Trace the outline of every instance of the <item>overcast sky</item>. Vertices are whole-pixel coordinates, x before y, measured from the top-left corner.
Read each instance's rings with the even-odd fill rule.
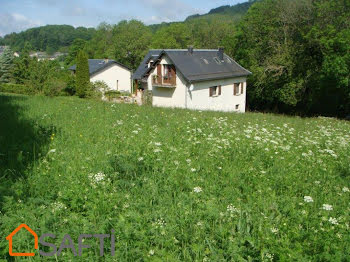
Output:
[[[233,5],[237,3],[245,2],[245,0],[148,0],[0,0],[0,36],[13,32],[18,32],[33,27],[49,24],[67,24],[75,26],[96,27],[100,22],[117,23],[121,20],[134,18],[142,21],[147,24],[151,24],[163,22],[176,21],[184,20],[189,15],[200,13],[207,13],[210,9],[225,5]]]

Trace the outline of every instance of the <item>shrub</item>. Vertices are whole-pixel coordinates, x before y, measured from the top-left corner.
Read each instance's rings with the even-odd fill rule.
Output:
[[[90,81],[89,70],[88,59],[87,54],[83,51],[81,50],[78,54],[77,58],[76,77],[76,92],[78,96],[82,98],[88,96],[87,92],[89,88]]]
[[[120,91],[115,90],[111,90],[104,93],[104,94],[108,101],[110,101],[114,99],[116,99],[120,97],[122,95]]]
[[[64,90],[63,91],[67,94],[72,96],[73,95],[76,93],[76,79],[74,75],[69,74],[66,78],[65,83],[66,81],[66,86]]]
[[[5,83],[0,85],[0,92],[8,93],[23,94],[29,95],[34,93],[33,89],[30,88],[30,87],[20,84],[9,83]]]
[[[89,83],[86,88],[86,96],[84,97],[99,99],[101,99],[102,95],[102,92],[93,84],[95,83]]]
[[[101,92],[105,93],[109,91],[109,86],[103,81],[95,81],[97,82],[93,82],[92,84],[95,90],[97,91],[97,90]]]
[[[49,96],[54,96],[63,95],[65,90],[67,86],[66,82],[60,79],[54,79],[51,79],[46,82],[45,82],[43,90],[44,95]]]

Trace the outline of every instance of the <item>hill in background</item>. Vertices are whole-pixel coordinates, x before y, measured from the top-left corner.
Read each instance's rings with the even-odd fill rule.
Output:
[[[74,40],[78,38],[86,40],[90,40],[95,33],[95,29],[93,28],[78,27],[76,28],[70,25],[48,25],[40,27],[32,28],[25,31],[18,33],[12,33],[4,36],[4,38],[0,39],[0,45],[9,45],[15,51],[19,51],[23,49],[26,42],[27,42],[31,45],[31,49],[37,51],[44,51],[51,54],[57,51],[67,51],[69,46],[73,43]]]
[[[197,14],[187,17],[185,21],[188,21],[194,19],[217,19],[221,17],[221,19],[227,19],[237,21],[239,21],[245,14],[253,3],[257,1],[250,1],[248,2],[242,3],[231,6],[229,5],[221,6],[217,8],[212,9],[206,14],[202,14],[204,15]]]
[[[6,35],[2,38],[0,38],[0,45],[7,45],[11,46],[13,50],[18,51],[22,50],[26,42],[29,42],[33,50],[38,51],[44,51],[51,54],[57,51],[66,52],[75,39],[90,40],[94,35],[96,31],[94,28],[79,27],[75,28],[69,25],[48,25],[40,27],[32,28],[19,33],[13,33]],[[174,22],[149,25],[149,27],[153,33],[162,28],[175,23],[182,23],[193,22],[200,19],[210,21],[220,21],[239,22],[241,18],[245,15],[249,8],[255,1],[251,1],[238,4],[232,6],[228,5],[222,6],[212,9],[206,14],[201,15],[197,14],[187,17],[184,22]]]

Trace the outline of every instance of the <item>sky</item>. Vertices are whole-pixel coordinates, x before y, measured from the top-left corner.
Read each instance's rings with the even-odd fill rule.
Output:
[[[95,27],[102,22],[106,22],[111,24],[115,24],[122,20],[137,19],[142,21],[146,24],[154,24],[163,22],[180,21],[184,20],[188,15],[207,13],[210,9],[225,5],[233,5],[238,3],[245,2],[245,0],[146,0],[0,0],[0,36],[13,32],[19,32],[29,28],[51,24],[66,24],[76,26]]]

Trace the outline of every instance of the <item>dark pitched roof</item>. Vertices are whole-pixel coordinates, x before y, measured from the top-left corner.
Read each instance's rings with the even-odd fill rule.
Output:
[[[90,75],[94,74],[102,70],[107,67],[112,66],[110,65],[116,64],[128,70],[130,70],[128,67],[114,60],[110,60],[106,61],[105,59],[90,59],[88,60],[89,66],[89,71]],[[74,65],[69,68],[69,70],[75,71],[76,69],[76,65]]]
[[[142,78],[148,69],[148,63],[151,58],[155,58],[153,59],[156,60],[160,54],[162,50],[150,50],[146,56],[144,58],[140,65],[136,70],[133,75],[133,79],[138,79],[138,80]]]
[[[192,53],[187,50],[176,50],[166,49],[164,50],[150,50],[141,64],[133,76],[133,79],[141,79],[146,76],[147,76],[164,54],[168,56],[175,66],[183,75],[188,82],[195,82],[243,76],[247,76],[252,73],[241,66],[231,58],[225,54],[223,56],[223,61],[220,61],[218,57],[218,50],[214,49],[207,50],[201,49],[194,49]],[[158,53],[158,57],[154,59],[155,61],[149,69],[147,64],[151,57],[157,55]]]

